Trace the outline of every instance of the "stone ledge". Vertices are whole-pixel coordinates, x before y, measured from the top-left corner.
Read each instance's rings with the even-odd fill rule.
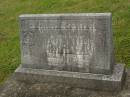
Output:
[[[85,73],[71,72],[61,71],[51,70],[35,69],[27,68],[23,68],[21,65],[15,72],[15,79],[20,81],[24,81],[33,83],[42,82],[57,83],[61,83],[69,85],[73,87],[83,88],[94,89],[100,90],[115,91],[120,91],[122,87],[122,83],[124,78],[124,65],[119,64],[114,66],[114,70],[112,75],[95,74],[89,73]]]

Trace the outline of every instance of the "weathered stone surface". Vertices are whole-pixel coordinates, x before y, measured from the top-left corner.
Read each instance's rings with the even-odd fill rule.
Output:
[[[30,83],[43,83],[47,82],[52,83],[61,83],[69,85],[73,87],[86,88],[93,89],[104,90],[113,91],[117,91],[121,90],[122,86],[122,82],[124,77],[124,66],[120,64],[114,66],[114,70],[112,75],[97,74],[87,73],[72,72],[66,71],[49,70],[39,69],[26,68],[20,67],[15,71],[16,79],[22,81],[26,81]]]
[[[71,86],[59,83],[31,83],[20,81],[15,80],[15,77],[18,78],[16,77],[18,76],[14,76],[7,80],[7,82],[2,86],[4,87],[0,87],[0,97],[130,97],[130,88],[126,87],[128,86],[123,87],[123,90],[119,92],[115,91],[111,92],[105,91],[98,91],[87,89],[71,87]],[[130,76],[127,76],[128,79],[130,79]],[[125,83],[130,86],[130,82],[129,84]],[[127,79],[126,82],[128,82]]]
[[[29,83],[53,83],[66,84],[72,87],[95,89],[102,90],[117,91],[121,90],[122,85],[125,73],[124,72],[124,66],[119,64],[115,65],[114,58],[111,25],[111,13],[84,13],[80,14],[52,14],[30,15],[20,15],[21,39],[21,55],[22,53],[21,61],[22,65],[15,71],[16,79],[21,81],[25,81]]]
[[[22,59],[22,63],[23,67],[28,68],[32,68],[37,69],[41,68],[49,70],[57,70],[64,71],[81,72],[94,73],[99,74],[97,73],[104,74],[111,74],[113,69],[114,64],[115,66],[113,51],[112,39],[111,22],[111,14],[109,13],[83,13],[81,14],[53,14],[31,15],[21,15],[20,17],[21,29],[21,41]]]

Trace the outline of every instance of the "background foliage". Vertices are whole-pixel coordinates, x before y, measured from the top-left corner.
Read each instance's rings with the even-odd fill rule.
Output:
[[[32,13],[30,14],[41,13],[77,13],[82,12],[80,13],[95,12],[111,12],[113,16],[112,19],[113,25],[113,29],[115,52],[116,60],[117,62],[124,63],[128,66],[130,66],[130,0],[0,0],[0,83],[4,81],[17,67],[20,63],[20,54],[19,35],[18,16],[21,14],[27,14]]]

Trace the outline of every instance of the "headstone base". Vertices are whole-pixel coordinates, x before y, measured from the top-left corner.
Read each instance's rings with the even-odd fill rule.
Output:
[[[37,69],[25,68],[21,66],[17,68],[15,72],[16,80],[29,82],[30,83],[45,83],[43,82],[52,83],[60,83],[70,85],[72,87],[84,88],[100,90],[115,91],[120,91],[122,89],[122,85],[124,81],[125,72],[124,65],[120,64],[118,64],[114,66],[113,74],[111,75],[96,74],[88,73],[70,72],[66,71],[48,70],[41,69]]]

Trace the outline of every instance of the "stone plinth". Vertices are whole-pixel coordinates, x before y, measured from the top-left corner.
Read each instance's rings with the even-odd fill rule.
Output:
[[[122,89],[122,81],[124,81],[124,77],[123,79],[124,73],[124,65],[120,64],[114,66],[114,71],[112,75],[95,74],[91,73],[84,73],[76,72],[62,71],[52,70],[36,69],[20,67],[14,72],[16,72],[15,75],[17,80],[22,81],[28,82],[31,83],[61,83],[72,86],[72,87],[93,89],[95,90],[118,91]]]

